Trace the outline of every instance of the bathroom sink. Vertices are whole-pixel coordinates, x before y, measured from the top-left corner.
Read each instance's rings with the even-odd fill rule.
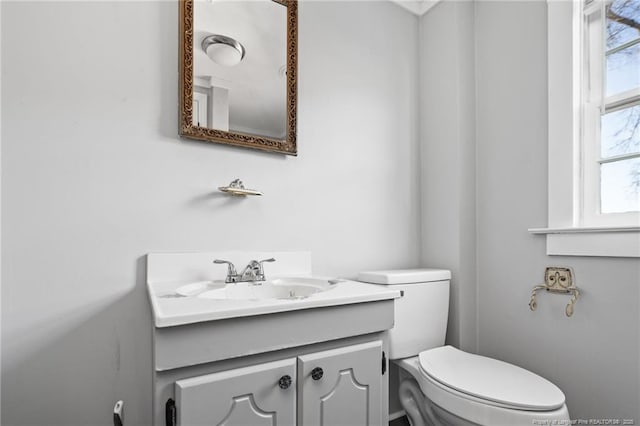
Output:
[[[348,280],[316,276],[312,276],[310,252],[226,252],[182,253],[155,253],[147,255],[147,288],[154,317],[154,323],[157,328],[168,328],[174,326],[271,314],[290,313],[312,309],[327,308],[332,311],[346,305],[354,305],[354,312],[367,303],[387,302],[400,297],[400,292],[392,288]],[[211,262],[215,259],[226,259],[239,265],[244,264],[250,259],[266,259],[277,258],[277,262],[269,263],[266,273],[269,278],[258,285],[246,282],[226,284],[224,279],[229,276],[228,269]]]
[[[222,281],[202,281],[181,286],[175,290],[177,295],[185,297],[195,297],[203,299],[224,300],[267,300],[272,299],[289,300],[304,299],[314,294],[324,292],[333,288],[336,281],[316,278],[277,278],[257,284],[246,282],[226,284]]]

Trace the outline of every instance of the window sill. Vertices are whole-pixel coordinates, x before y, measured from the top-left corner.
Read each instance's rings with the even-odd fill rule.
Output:
[[[547,255],[589,256],[608,257],[640,257],[640,226],[632,226],[628,227],[581,227],[559,228],[535,228],[529,229],[530,233],[536,235],[546,235],[547,243]]]

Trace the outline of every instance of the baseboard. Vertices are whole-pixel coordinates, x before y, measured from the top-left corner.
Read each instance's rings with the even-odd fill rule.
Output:
[[[397,419],[406,415],[406,412],[403,410],[402,410],[392,413],[389,414],[389,421],[393,421],[393,420]]]

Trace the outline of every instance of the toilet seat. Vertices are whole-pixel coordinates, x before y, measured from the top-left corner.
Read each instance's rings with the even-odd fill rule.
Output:
[[[478,367],[477,363],[473,360],[476,355],[468,354],[451,347],[447,349],[443,348],[433,349],[423,352],[421,357],[417,356],[395,361],[401,369],[410,374],[428,400],[425,404],[432,404],[472,424],[481,425],[506,426],[525,425],[530,426],[532,422],[545,420],[554,421],[565,421],[569,419],[569,415],[562,392],[550,382],[540,388],[549,390],[558,397],[557,391],[561,396],[548,406],[552,408],[535,410],[523,408],[530,406],[540,405],[540,401],[530,400],[523,404],[514,403],[507,398],[502,399],[506,402],[498,402],[490,392],[480,392],[475,388],[457,383],[457,387],[467,391],[460,390],[442,383],[424,370],[428,370],[433,374],[438,371],[431,356],[427,356],[425,364],[427,368],[422,366],[421,358],[425,361],[425,353],[439,349],[439,354],[434,359],[449,359],[449,364],[454,365],[456,369],[471,369],[459,367],[460,357],[472,367]],[[515,367],[507,363],[506,371],[512,371],[508,367]],[[526,373],[537,376],[521,368]],[[472,357],[470,361],[467,356]],[[488,359],[496,362],[500,361]]]
[[[464,352],[451,346],[446,346],[423,351],[419,356],[421,372],[445,387],[483,401],[489,404],[517,410],[540,411],[549,411],[562,407],[565,402],[565,396],[559,388],[549,381],[527,370],[508,363],[490,358]]]

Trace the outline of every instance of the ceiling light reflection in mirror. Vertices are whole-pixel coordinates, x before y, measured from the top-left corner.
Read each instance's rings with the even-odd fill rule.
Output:
[[[271,0],[198,0],[194,2],[193,73],[193,124],[196,126],[286,140],[287,124],[286,74],[287,52],[287,7]]]

